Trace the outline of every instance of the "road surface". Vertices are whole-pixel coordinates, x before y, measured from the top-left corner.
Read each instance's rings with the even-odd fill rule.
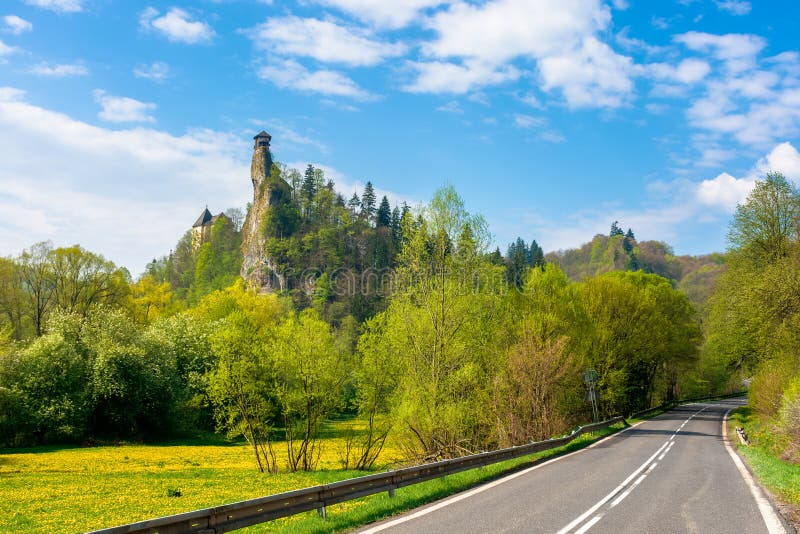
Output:
[[[494,532],[580,534],[587,532],[606,533],[745,533],[749,534],[791,532],[749,475],[722,438],[723,417],[729,410],[745,403],[744,399],[727,400],[684,405],[599,442],[591,447],[535,466],[405,514],[365,528],[361,533],[477,533]]]

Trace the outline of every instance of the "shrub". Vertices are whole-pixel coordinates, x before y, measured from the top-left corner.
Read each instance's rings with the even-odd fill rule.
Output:
[[[800,374],[794,377],[785,391],[783,396],[783,400],[780,411],[780,420],[783,428],[790,440],[789,446],[787,447],[786,454],[787,459],[794,462],[800,462]]]

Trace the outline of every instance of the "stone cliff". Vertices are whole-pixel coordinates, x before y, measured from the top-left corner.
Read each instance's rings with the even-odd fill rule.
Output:
[[[251,168],[251,178],[254,190],[253,200],[248,210],[242,229],[242,245],[243,259],[241,275],[247,286],[263,292],[280,291],[284,289],[286,282],[285,278],[268,255],[263,225],[272,207],[290,194],[290,186],[281,177],[278,168],[274,166],[269,144],[272,136],[263,131],[256,136]]]

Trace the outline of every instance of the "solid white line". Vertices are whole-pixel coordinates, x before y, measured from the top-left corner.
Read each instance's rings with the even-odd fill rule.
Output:
[[[723,417],[722,431],[723,439],[726,449],[747,485],[756,502],[763,519],[770,534],[781,534],[787,532],[769,501],[755,482],[739,456],[734,450],[728,441],[727,424],[728,416],[733,407],[727,411]]]
[[[358,531],[361,534],[373,534],[428,514],[497,486],[503,483],[514,479],[529,473],[537,469],[569,457],[586,451],[610,439],[617,437],[627,431],[645,422],[641,421],[616,433],[601,439],[584,448],[543,462],[526,469],[477,487],[475,489],[459,494],[435,504],[412,513],[387,522],[376,525],[366,530]]]
[[[584,534],[593,526],[602,519],[602,515],[596,515],[592,520],[585,524],[582,528],[578,530],[575,534]]]

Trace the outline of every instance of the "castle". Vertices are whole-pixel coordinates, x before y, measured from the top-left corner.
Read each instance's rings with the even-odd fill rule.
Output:
[[[196,252],[200,247],[209,237],[214,223],[220,218],[228,218],[223,212],[213,217],[207,206],[206,207],[195,222],[192,228],[192,249]]]

